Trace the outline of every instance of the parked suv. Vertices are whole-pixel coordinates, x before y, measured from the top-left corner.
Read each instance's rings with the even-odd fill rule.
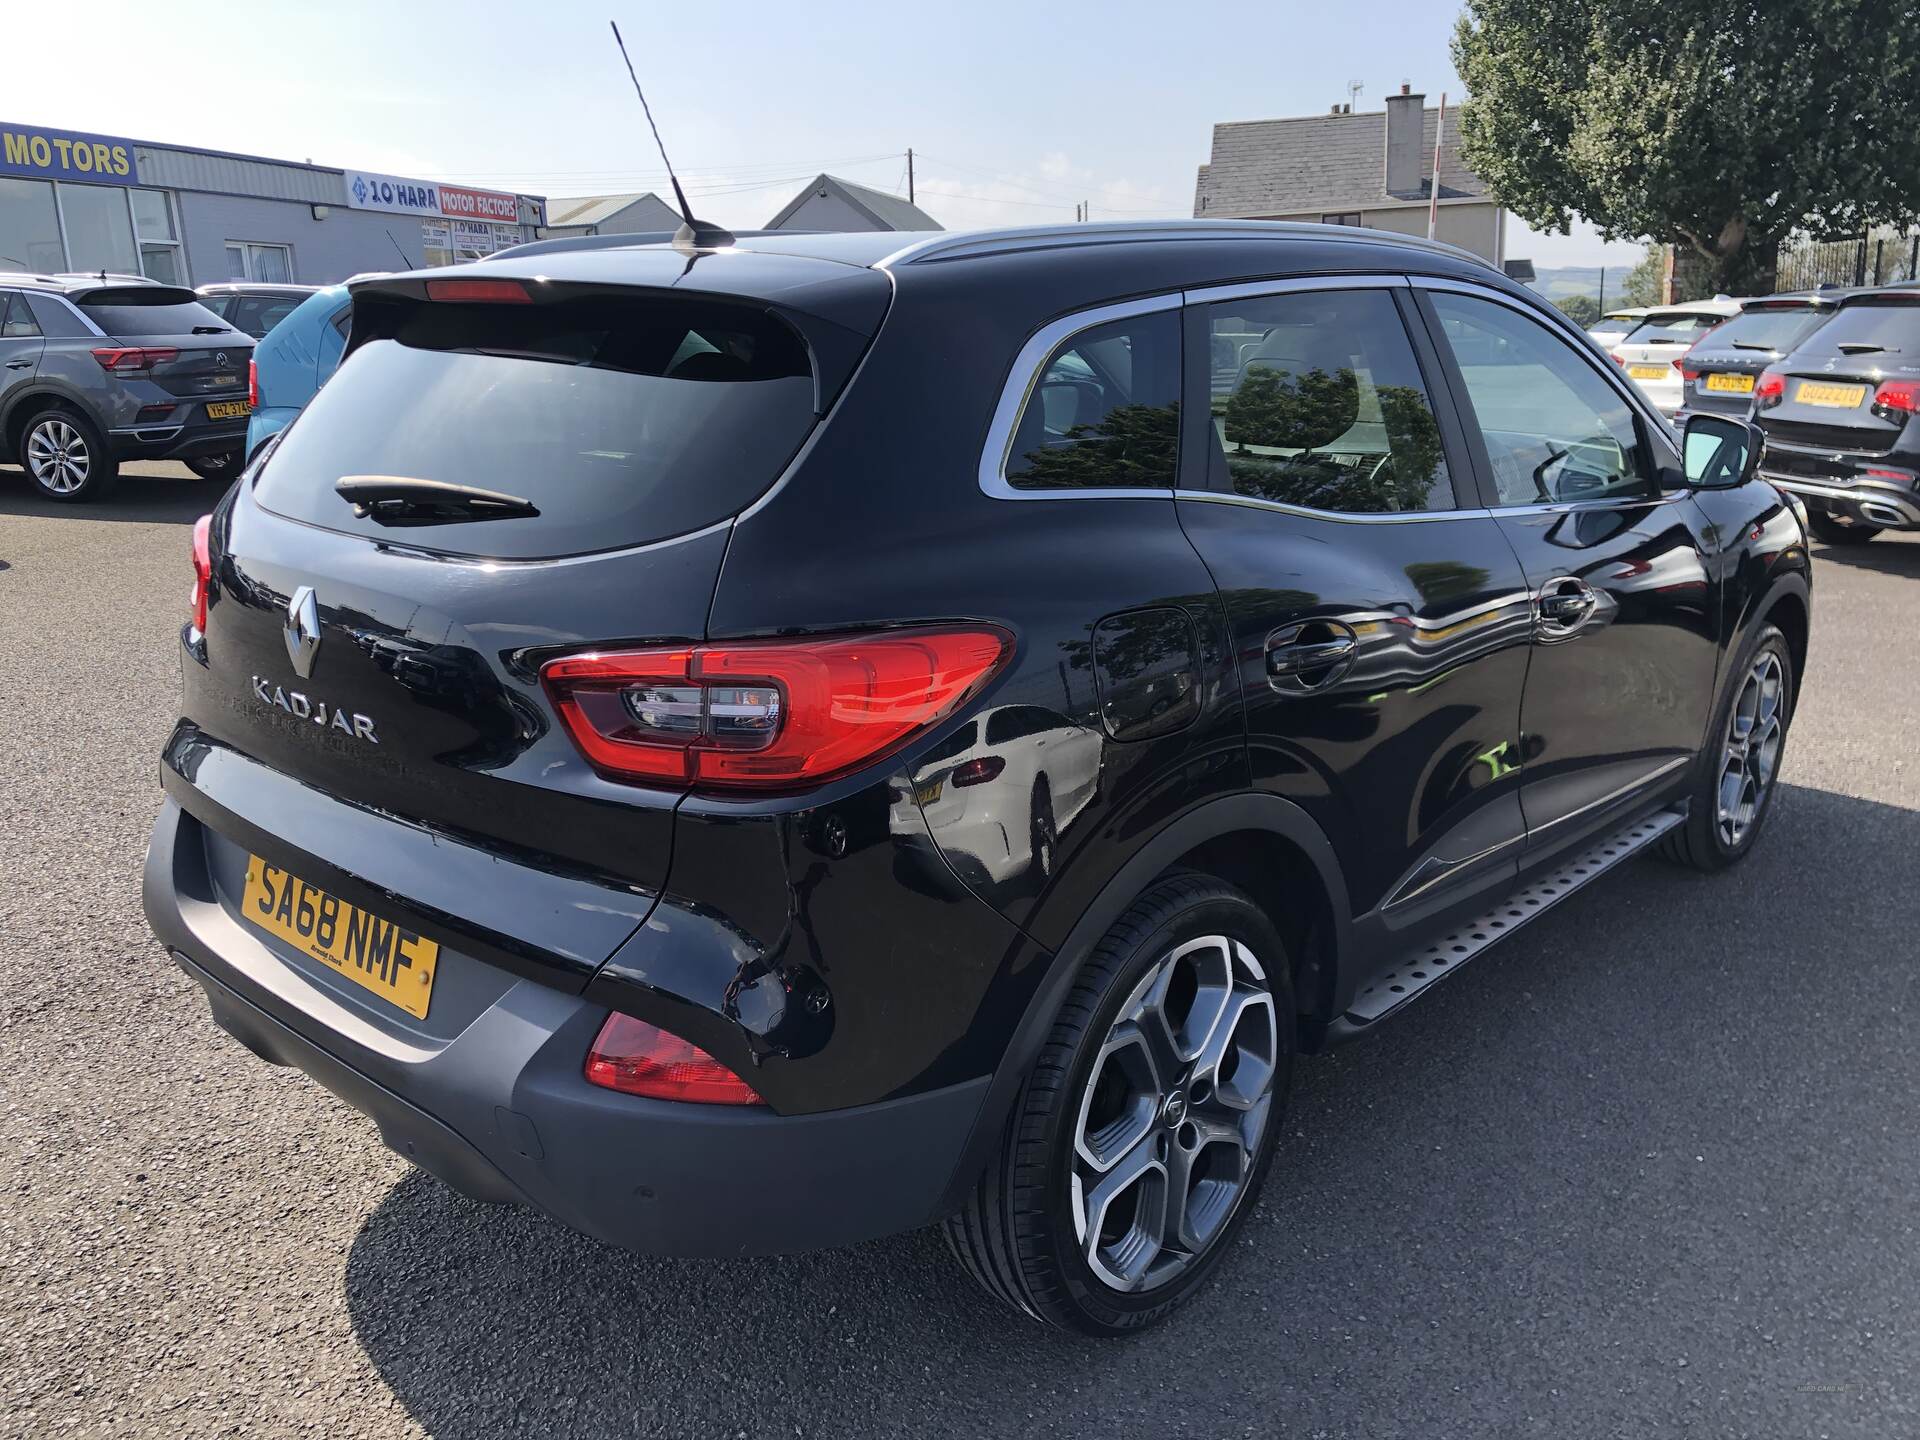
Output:
[[[1741,311],[1741,302],[1719,298],[1650,310],[1634,328],[1611,348],[1611,355],[1659,413],[1671,417],[1685,402],[1681,367],[1676,363],[1687,351]]]
[[[262,338],[319,286],[257,282],[224,282],[200,286],[196,292],[203,304],[217,315],[256,340]]]
[[[61,501],[92,500],[108,489],[124,459],[180,459],[205,479],[237,474],[249,411],[245,385],[252,340],[199,304],[193,291],[127,277],[0,275],[0,452],[16,460],[40,494]]]
[[[1920,288],[1905,286],[1855,292],[1843,298],[1835,315],[1781,361],[1769,367],[1755,383],[1755,418],[1766,437],[1765,477],[1807,502],[1813,534],[1830,544],[1864,544],[1885,529],[1920,529],[1920,351]]]
[[[1676,422],[1695,412],[1751,418],[1756,380],[1768,366],[1779,362],[1836,313],[1844,291],[1834,290],[1772,296],[1746,301],[1740,314],[1704,333],[1687,351],[1671,360],[1681,385],[1681,403]]]
[[[151,924],[231,1033],[266,1060],[300,1067],[373,1117],[389,1145],[473,1197],[536,1207],[587,1233],[644,1251],[727,1256],[843,1244],[936,1221],[986,1288],[1033,1317],[1102,1334],[1145,1326],[1197,1289],[1226,1252],[1278,1148],[1296,1055],[1371,1029],[1534,916],[1651,845],[1706,871],[1740,861],[1764,826],[1805,656],[1810,597],[1805,537],[1777,490],[1749,479],[1759,442],[1745,421],[1695,416],[1683,444],[1566,318],[1464,251],[1357,230],[1228,221],[952,235],[769,235],[715,250],[607,243],[357,283],[344,363],[196,533],[182,715],[166,744],[144,895]]]

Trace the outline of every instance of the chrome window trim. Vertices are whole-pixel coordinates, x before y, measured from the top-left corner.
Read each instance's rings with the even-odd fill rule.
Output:
[[[1612,368],[1598,363],[1603,353],[1595,343],[1567,346],[1648,424],[1649,433],[1666,446],[1672,459],[1678,464],[1680,454],[1674,443],[1671,419],[1659,413],[1643,395]],[[1458,293],[1499,304],[1556,334],[1552,320],[1536,307],[1486,285],[1444,277],[1417,275],[1412,277],[1414,288]],[[1567,336],[1585,334],[1561,316]]]
[[[1015,358],[996,406],[977,473],[980,487],[989,497],[1011,500],[1103,499],[1172,499],[1175,487],[1131,488],[1082,487],[1045,489],[1016,487],[1004,476],[1008,453],[1020,419],[1049,357],[1059,345],[1085,331],[1115,321],[1182,308],[1180,291],[1078,311],[1056,319],[1031,335]]]
[[[921,237],[872,263],[880,269],[937,260],[973,258],[1034,249],[1148,241],[1335,239],[1348,243],[1417,250],[1466,261],[1499,273],[1486,258],[1451,244],[1418,237],[1297,221],[1266,221],[1225,217],[1218,219],[1182,219],[1005,228],[983,232],[949,232]]]
[[[1492,518],[1495,512],[1488,508],[1459,508],[1440,510],[1374,512],[1340,512],[1323,510],[1234,493],[1205,490],[1178,489],[1174,493],[1177,499],[1238,505],[1269,510],[1311,519],[1348,523],[1403,523]]]
[[[1209,304],[1235,299],[1331,290],[1408,288],[1411,283],[1407,275],[1394,273],[1336,273],[1223,284],[1194,288],[1181,292],[1185,304]]]

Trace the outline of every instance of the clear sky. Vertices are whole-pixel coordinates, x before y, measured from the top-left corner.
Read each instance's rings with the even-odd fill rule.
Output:
[[[631,0],[443,0],[428,7],[408,0],[253,0],[245,6],[94,0],[81,27],[49,20],[48,45],[84,48],[85,64],[11,63],[0,91],[0,119],[561,196],[667,187],[606,23],[617,19],[696,212],[725,225],[760,225],[821,169],[880,189],[905,191],[905,150],[914,147],[919,202],[948,228],[1071,220],[1076,201],[1090,201],[1094,219],[1190,215],[1196,166],[1206,161],[1213,122],[1322,112],[1360,82],[1356,109],[1374,109],[1405,80],[1430,98],[1461,93],[1447,53],[1456,0],[1148,4],[1126,0],[885,6],[731,0],[641,4]],[[1546,265],[1633,263],[1637,247],[1603,244],[1583,225],[1570,237],[1534,235],[1510,220],[1508,254]],[[0,33],[24,61],[29,0],[0,0]]]

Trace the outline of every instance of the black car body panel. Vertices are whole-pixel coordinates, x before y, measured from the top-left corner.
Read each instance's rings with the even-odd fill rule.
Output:
[[[1315,227],[1187,226],[978,237],[764,236],[693,258],[661,245],[584,247],[360,284],[345,375],[445,278],[662,292],[768,306],[806,338],[821,419],[782,470],[729,518],[697,531],[563,557],[486,559],[458,552],[504,520],[360,533],[263,504],[275,457],[246,474],[214,519],[207,630],[187,633],[184,716],[171,744],[145,897],[156,932],[208,991],[221,1022],[269,1058],[306,1067],[377,1118],[393,1144],[477,1194],[534,1202],[585,1230],[643,1248],[708,1253],[829,1243],[934,1219],[972,1180],[1085,955],[1144,885],[1170,867],[1204,862],[1272,905],[1295,956],[1299,1028],[1311,1043],[1394,954],[1538,870],[1594,828],[1677,794],[1741,636],[1775,613],[1805,647],[1806,551],[1791,511],[1769,485],[1687,492],[1670,432],[1564,318],[1477,261],[1446,249]],[[870,766],[785,794],[688,793],[606,778],[576,750],[538,676],[542,660],[569,652],[747,642],[964,623],[1013,636],[1010,655],[966,704]],[[1211,476],[1213,381],[1191,317],[1222,293],[1287,287],[1379,292],[1417,361],[1456,498],[1448,513],[1337,515],[1235,495]],[[1002,419],[1029,398],[1028,353],[1051,326],[1117,306],[1186,324],[1183,405],[1164,483],[1112,490],[1014,491],[1002,477]],[[1649,490],[1635,498],[1507,506],[1427,291],[1446,287],[1495,300],[1557,338],[1632,420]],[[415,1022],[234,918],[248,851],[444,944],[449,1018]],[[611,1010],[688,1039],[748,1081],[767,1106],[749,1117],[595,1091],[579,1078],[586,1045]],[[876,1147],[903,1155],[899,1194],[834,1215],[813,1196]],[[1353,639],[1332,673],[1292,686],[1274,656],[1323,634]],[[1576,579],[1596,597],[1572,634],[1542,637],[1543,600]],[[310,586],[319,639],[309,675],[296,674],[299,600]],[[744,1200],[711,1198],[726,1168],[765,1199],[757,1231]],[[684,1174],[604,1152],[687,1155]],[[483,1072],[481,1035],[500,1036],[495,1070]]]

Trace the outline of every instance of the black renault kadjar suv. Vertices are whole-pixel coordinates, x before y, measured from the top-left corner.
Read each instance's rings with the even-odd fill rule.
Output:
[[[1756,380],[1753,415],[1765,436],[1765,478],[1805,500],[1813,533],[1829,544],[1864,544],[1885,529],[1920,530],[1920,287],[1907,286],[1854,292],[1843,298],[1835,315]]]
[[[374,1118],[389,1145],[469,1195],[530,1206],[638,1251],[724,1256],[841,1244],[936,1221],[986,1288],[1037,1318],[1100,1333],[1144,1326],[1195,1290],[1226,1249],[1277,1149],[1295,1056],[1368,1029],[1550,905],[1652,843],[1707,871],[1741,859],[1765,822],[1805,655],[1810,598],[1805,537],[1777,490],[1750,478],[1759,443],[1745,421],[1695,416],[1683,446],[1564,317],[1463,252],[1346,229],[1222,222],[931,235],[769,235],[710,252],[622,241],[358,283],[348,358],[298,422],[246,472],[197,537],[183,715],[167,744],[144,893],[151,923],[231,1033],[267,1060],[300,1067]]]

